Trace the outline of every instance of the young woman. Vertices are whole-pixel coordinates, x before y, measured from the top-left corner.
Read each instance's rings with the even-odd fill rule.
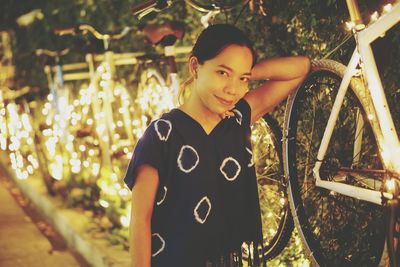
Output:
[[[265,60],[256,64],[256,56],[251,44],[245,34],[233,26],[224,24],[217,24],[209,27],[202,32],[195,44],[188,63],[191,77],[185,84],[190,88],[190,94],[181,106],[172,110],[150,124],[142,138],[138,142],[124,180],[132,190],[132,209],[130,231],[130,244],[132,267],[176,267],[241,266],[241,247],[243,242],[251,243],[256,247],[262,245],[261,221],[255,171],[252,161],[250,138],[250,125],[271,110],[302,82],[309,70],[310,63],[308,58],[299,56]],[[250,91],[247,86],[250,80],[266,80],[263,85]],[[261,265],[256,254],[251,261]]]

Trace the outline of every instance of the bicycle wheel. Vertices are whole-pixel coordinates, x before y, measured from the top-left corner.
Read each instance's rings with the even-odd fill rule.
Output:
[[[330,60],[326,60],[313,63],[313,70],[294,95],[289,98],[285,119],[285,126],[288,134],[285,145],[285,169],[289,182],[288,190],[293,216],[304,246],[313,265],[332,266],[377,266],[381,257],[385,240],[384,219],[384,207],[373,204],[316,187],[312,169],[316,161],[317,153],[337,92],[345,70],[345,66]],[[342,105],[328,149],[327,153],[322,163],[320,174],[323,180],[340,182],[374,190],[379,190],[382,184],[384,173],[375,137],[363,106],[355,88],[363,88],[360,80],[353,78],[350,89],[347,93]]]
[[[262,219],[264,248],[263,253],[265,259],[269,259],[278,255],[284,248],[290,239],[293,229],[293,220],[289,208],[286,191],[286,184],[284,180],[282,157],[282,147],[281,142],[282,134],[278,124],[270,115],[265,115],[263,118],[256,122],[252,128],[252,138],[253,156],[257,177]],[[243,256],[246,260],[248,253],[245,246]]]

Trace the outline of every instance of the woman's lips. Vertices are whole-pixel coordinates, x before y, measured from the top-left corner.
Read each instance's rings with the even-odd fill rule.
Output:
[[[232,100],[226,100],[217,96],[215,96],[219,101],[221,103],[226,106],[230,106],[234,103],[233,102]]]

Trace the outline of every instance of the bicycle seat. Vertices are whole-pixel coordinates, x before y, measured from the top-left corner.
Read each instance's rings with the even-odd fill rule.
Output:
[[[147,25],[142,29],[147,39],[154,45],[160,44],[163,46],[168,46],[172,45],[179,39],[183,38],[185,32],[183,23],[177,22],[168,22],[170,23],[156,24],[151,24]]]

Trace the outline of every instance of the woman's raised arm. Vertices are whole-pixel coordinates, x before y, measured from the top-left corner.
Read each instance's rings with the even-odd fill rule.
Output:
[[[302,56],[290,56],[292,57],[287,57],[268,59],[262,61],[258,63],[253,67],[251,75],[251,80],[267,80],[263,85],[248,92],[245,97],[251,107],[252,113],[251,123],[256,121],[266,113],[270,111],[284,99],[293,90],[302,82],[308,73],[310,68],[310,62],[309,58]]]

